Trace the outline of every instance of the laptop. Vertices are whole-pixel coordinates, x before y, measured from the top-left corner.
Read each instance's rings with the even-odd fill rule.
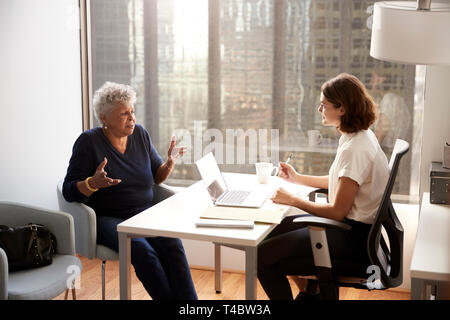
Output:
[[[196,165],[213,203],[217,206],[246,207],[251,208],[257,208],[261,207],[269,195],[269,191],[260,189],[251,191],[237,190],[233,190],[229,189],[214,157],[213,153],[209,153],[202,158],[196,161]]]

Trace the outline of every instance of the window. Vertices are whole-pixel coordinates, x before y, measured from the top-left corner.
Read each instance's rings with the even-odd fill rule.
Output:
[[[199,179],[194,162],[208,150],[214,150],[223,170],[254,173],[254,161],[268,157],[275,161],[286,159],[291,151],[295,156],[292,163],[300,173],[322,175],[327,173],[334,158],[339,136],[335,129],[322,126],[318,110],[321,83],[342,72],[352,73],[361,79],[380,106],[379,111],[386,123],[382,126],[378,123],[372,128],[380,137],[381,144],[389,158],[394,138],[402,138],[412,143],[412,150],[402,162],[394,192],[400,195],[417,195],[418,167],[412,165],[418,152],[417,134],[420,130],[421,110],[413,101],[424,76],[412,66],[379,61],[369,57],[371,9],[374,1],[274,0],[93,0],[90,9],[93,90],[97,89],[106,81],[114,81],[131,85],[137,92],[136,114],[138,122],[146,127],[161,155],[165,158],[171,137],[175,132],[190,148],[190,153],[177,165],[169,183],[187,185]],[[307,131],[319,129],[323,138],[318,146],[308,146]],[[256,155],[251,153],[252,138],[265,143],[263,149],[257,149]],[[239,139],[245,143],[245,162],[238,158]]]

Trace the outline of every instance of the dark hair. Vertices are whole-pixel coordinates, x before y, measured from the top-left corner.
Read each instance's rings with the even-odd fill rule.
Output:
[[[359,131],[368,129],[376,120],[376,112],[375,103],[372,98],[368,93],[363,83],[355,76],[346,73],[342,73],[337,76],[329,80],[322,85],[321,90],[326,99],[337,108],[342,107],[344,108],[345,112],[341,119],[339,130],[346,133],[354,133]]]

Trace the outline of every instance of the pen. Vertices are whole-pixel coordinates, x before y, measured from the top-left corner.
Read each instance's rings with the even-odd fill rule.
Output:
[[[292,152],[288,157],[285,163],[286,164],[288,164],[291,159],[293,156]],[[279,171],[276,175],[278,176],[280,172]],[[278,170],[281,171],[281,170],[282,169]],[[281,166],[280,167],[281,169]]]
[[[288,164],[291,159],[292,155],[293,156],[292,152],[288,157],[285,163]]]

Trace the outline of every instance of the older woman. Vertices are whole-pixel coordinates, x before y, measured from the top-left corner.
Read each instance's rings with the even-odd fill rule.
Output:
[[[322,114],[322,125],[335,127],[341,134],[336,156],[327,176],[310,176],[297,173],[293,167],[285,163],[280,163],[280,177],[290,182],[317,188],[327,188],[329,195],[329,203],[323,204],[311,202],[300,198],[282,189],[277,190],[272,198],[274,202],[294,206],[313,215],[346,222],[352,226],[351,231],[326,230],[331,258],[336,259],[349,257],[366,265],[370,265],[366,247],[367,238],[385,188],[389,175],[389,171],[387,159],[379,144],[375,135],[369,128],[375,120],[375,104],[362,83],[354,76],[344,73],[324,83],[321,89],[320,105],[318,111]],[[292,216],[284,219],[261,244],[258,249],[258,278],[270,299],[292,299],[292,294],[286,274],[310,275],[315,273],[308,228],[300,228],[291,221],[298,216]],[[298,296],[302,299],[317,299],[316,289],[310,281],[310,286]]]
[[[136,98],[134,90],[129,86],[107,82],[95,93],[93,104],[96,116],[103,126],[83,132],[74,144],[73,151],[63,186],[63,194],[67,201],[75,201],[84,203],[95,210],[97,218],[97,242],[110,248],[118,251],[118,241],[117,224],[152,206],[153,195],[152,188],[154,183],[160,184],[170,175],[177,159],[185,152],[185,148],[176,148],[174,139],[170,144],[167,161],[163,161],[153,145],[147,131],[135,122],[134,105]],[[155,237],[131,239],[131,260],[137,276],[151,297],[156,300],[167,299],[197,299],[189,268],[181,241],[173,238]]]

